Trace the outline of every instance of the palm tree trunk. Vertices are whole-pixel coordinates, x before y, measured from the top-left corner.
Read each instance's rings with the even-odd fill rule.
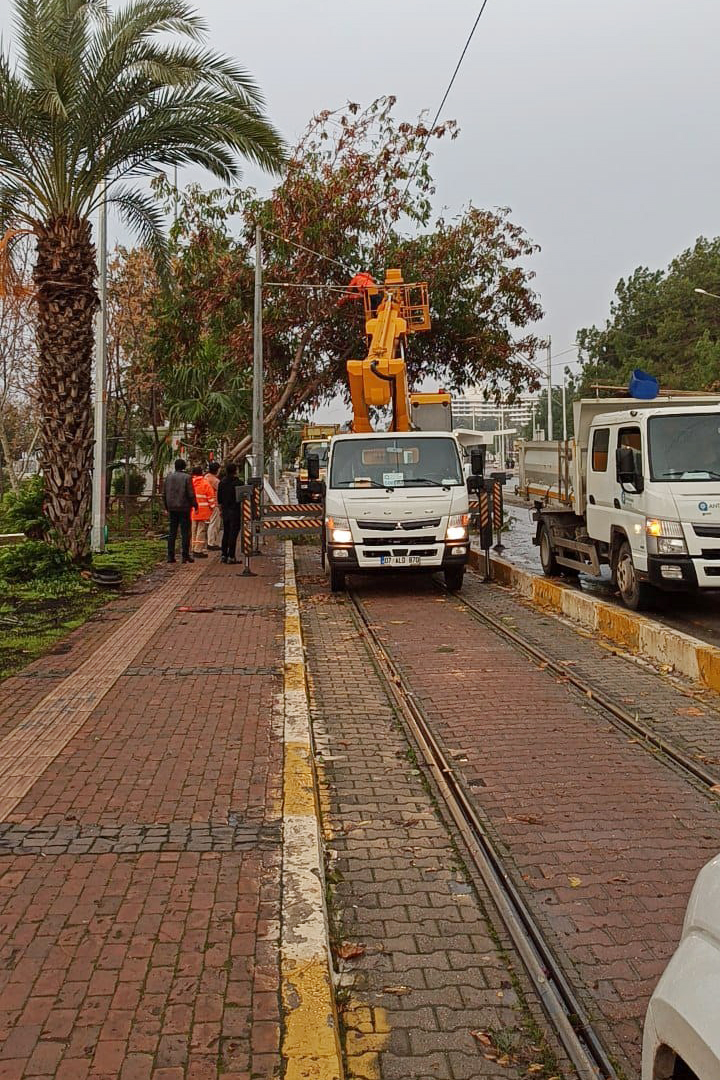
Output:
[[[41,456],[45,494],[44,509],[59,546],[78,561],[88,552],[91,505],[91,472],[93,449],[93,427],[91,377],[94,348],[94,318],[99,302],[95,287],[96,261],[89,222],[75,216],[63,215],[47,222],[37,234],[37,254],[34,277],[37,293],[37,332],[39,355],[39,398],[41,414]]]

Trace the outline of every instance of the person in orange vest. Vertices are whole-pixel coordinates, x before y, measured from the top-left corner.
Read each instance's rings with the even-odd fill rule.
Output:
[[[216,501],[215,491],[205,478],[201,466],[195,466],[192,471],[192,483],[198,505],[192,510],[192,551],[194,558],[208,558],[207,543],[208,527]]]
[[[365,291],[369,292],[371,313],[376,314],[383,297],[383,289],[368,272],[358,272],[351,279],[346,290],[338,302],[338,307],[355,298],[362,297]]]

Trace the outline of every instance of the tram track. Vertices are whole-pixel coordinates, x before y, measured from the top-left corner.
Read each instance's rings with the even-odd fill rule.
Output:
[[[473,801],[455,772],[402,673],[381,641],[366,607],[356,592],[349,588],[348,595],[357,616],[357,625],[386,682],[391,694],[425,761],[449,814],[462,836],[468,851],[520,958],[548,1019],[581,1080],[619,1080],[612,1058],[597,1032],[590,1016],[543,932],[504,865],[502,857],[475,809]]]
[[[571,670],[564,664],[555,660],[545,651],[459,593],[450,593],[438,583],[438,590],[451,597],[469,611],[472,617],[515,646],[541,667],[561,677],[564,681],[573,686],[603,710],[609,722],[624,733],[640,737],[646,745],[660,751],[668,761],[680,768],[714,794],[720,793],[720,787],[717,774],[705,768],[674,744],[643,724],[638,717],[620,705],[590,682]]]

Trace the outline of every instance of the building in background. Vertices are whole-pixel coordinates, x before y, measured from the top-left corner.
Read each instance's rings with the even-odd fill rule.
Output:
[[[487,400],[479,389],[471,389],[460,395],[453,397],[453,427],[485,431],[493,431],[497,433],[495,452],[502,464],[512,456],[512,448],[516,438],[534,435],[536,426],[534,414],[537,408],[537,398],[525,397],[511,403],[502,402],[497,403],[493,400]]]

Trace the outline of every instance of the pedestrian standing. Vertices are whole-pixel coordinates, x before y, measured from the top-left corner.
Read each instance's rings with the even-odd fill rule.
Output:
[[[186,463],[181,457],[174,462],[174,471],[166,477],[163,489],[163,502],[169,518],[168,545],[167,562],[176,563],[175,548],[178,528],[181,536],[182,563],[193,562],[190,549],[191,511],[198,506],[191,477],[186,472]]]
[[[192,553],[195,558],[207,558],[207,533],[213,507],[216,501],[214,490],[204,478],[202,466],[195,466],[192,472],[192,483],[196,500],[196,506],[192,512]]]
[[[221,554],[221,562],[236,564],[236,544],[242,521],[242,504],[236,499],[237,467],[232,461],[225,466],[224,475],[219,484],[217,495],[217,500],[222,514],[223,528]]]
[[[208,550],[220,550],[221,545],[220,543],[222,527],[222,517],[220,509],[216,501],[208,526]],[[213,489],[217,500],[217,492],[220,480],[218,475],[219,471],[219,467],[218,463],[213,461],[209,463],[205,475],[205,479]]]

